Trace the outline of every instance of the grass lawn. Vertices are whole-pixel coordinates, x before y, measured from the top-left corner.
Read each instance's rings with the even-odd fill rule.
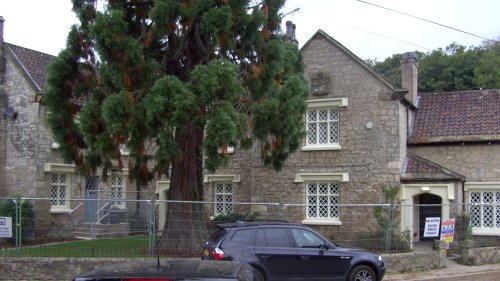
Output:
[[[42,245],[21,247],[20,249],[11,248],[9,249],[0,249],[0,256],[44,257],[144,257],[148,256],[148,246],[149,240],[148,236],[131,236],[129,237],[76,241]]]

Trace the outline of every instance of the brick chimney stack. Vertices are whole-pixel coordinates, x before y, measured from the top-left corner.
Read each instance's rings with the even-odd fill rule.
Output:
[[[286,24],[286,34],[289,40],[295,43],[299,43],[298,42],[295,35],[296,25],[291,22],[293,21],[287,21]]]
[[[417,56],[415,52],[407,52],[409,53],[404,53],[401,61],[402,81],[402,88],[407,89],[409,93],[405,97],[415,106],[417,106],[416,102],[418,91],[418,60]]]

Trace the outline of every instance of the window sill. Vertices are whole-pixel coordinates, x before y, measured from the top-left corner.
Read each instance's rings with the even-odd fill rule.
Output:
[[[340,220],[326,219],[306,219],[301,222],[301,223],[305,225],[335,225],[339,226],[343,224],[342,223]]]
[[[51,214],[57,214],[62,213],[60,214],[69,213],[73,210],[69,208],[51,208],[50,211]]]
[[[472,234],[475,235],[481,235],[496,236],[500,236],[500,229],[496,228],[473,228],[472,230]]]
[[[318,145],[316,146],[304,146],[300,149],[303,151],[319,151],[336,150],[341,150],[341,146],[339,145]]]

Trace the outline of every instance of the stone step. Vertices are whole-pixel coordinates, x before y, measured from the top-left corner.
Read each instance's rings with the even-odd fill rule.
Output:
[[[129,224],[124,223],[118,224],[97,224],[93,225],[89,223],[84,223],[75,229],[72,233],[75,238],[84,239],[92,239],[92,237],[99,238],[103,238],[122,237],[130,235],[130,228]]]

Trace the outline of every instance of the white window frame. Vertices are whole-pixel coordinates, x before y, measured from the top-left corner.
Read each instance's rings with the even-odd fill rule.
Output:
[[[334,98],[332,99],[323,99],[311,100],[307,101],[308,106],[307,111],[305,116],[306,132],[306,137],[304,141],[304,146],[302,147],[302,151],[334,150],[341,150],[340,139],[340,108],[348,106],[348,98]],[[309,136],[310,132],[308,131],[309,125],[318,124],[321,122],[319,120],[309,121],[308,116],[310,112],[316,112],[317,115],[319,111],[324,111],[326,110],[337,110],[337,115],[339,117],[335,120],[330,119],[330,117],[326,120],[322,121],[329,124],[333,123],[337,123],[338,129],[339,138],[337,142],[330,142],[330,129],[328,129],[328,143],[309,143]],[[319,133],[318,127],[316,133]],[[331,116],[329,112],[327,116]]]
[[[70,182],[70,174],[66,173],[60,173],[54,172],[50,174],[51,180],[50,194],[51,202],[51,210],[69,210],[69,197],[70,189],[68,185]],[[54,196],[54,192],[57,194]],[[64,178],[64,181],[61,180]],[[53,180],[56,179],[56,181]]]
[[[234,184],[231,182],[214,182],[214,202],[215,200],[214,209],[214,216],[223,215],[228,215],[233,213]],[[218,210],[221,209],[223,210]]]
[[[349,182],[349,173],[297,173],[294,182],[297,183],[302,183],[304,188],[304,199],[305,203],[304,216],[305,218],[302,222],[302,224],[317,225],[343,225],[340,219],[341,205],[340,207],[341,193],[341,183]],[[325,194],[328,198],[328,202],[330,202],[330,199],[335,196],[337,199],[338,216],[334,217],[318,217],[320,216],[313,217],[309,217],[308,210],[309,205],[308,200],[309,196],[314,196],[308,193],[308,188],[310,184],[338,184],[338,190],[337,194],[330,194],[329,192]],[[316,198],[320,194],[315,194]]]
[[[126,207],[126,192],[127,180],[127,176],[120,174],[112,174],[110,180],[110,196],[111,206],[115,208],[125,209]],[[117,181],[121,180],[121,184],[115,184],[115,180]]]
[[[205,175],[204,179],[204,183],[212,183],[214,188],[214,216],[228,214],[233,212],[233,207],[234,191],[236,186],[240,181],[240,176],[233,174],[229,174],[227,175]],[[217,184],[231,184],[232,190],[230,194],[226,194],[225,192],[217,192]],[[231,212],[225,212],[226,208],[225,206],[223,207],[224,211],[222,212],[218,212],[217,204],[230,204],[230,208]],[[217,196],[222,196],[223,200],[221,202],[217,202]],[[231,196],[231,201],[227,202],[225,196]]]
[[[50,199],[51,197],[50,205],[51,203],[50,213],[68,213],[72,211],[70,207],[71,192],[72,182],[72,176],[75,171],[75,165],[68,164],[54,163],[45,163],[44,167],[44,171],[50,174]],[[61,199],[64,200],[64,204],[57,204],[53,205],[52,202],[53,201],[52,196],[52,189],[54,185],[52,181],[53,175],[65,175],[66,179],[65,188],[65,195],[64,199],[58,197],[56,200],[60,201]],[[58,194],[61,192],[58,190]]]
[[[465,184],[465,189],[468,193],[469,212],[472,228],[472,233],[475,235],[485,235],[500,236],[500,182],[470,182]],[[474,226],[474,219],[472,212],[476,207],[479,211],[480,226]],[[491,215],[491,226],[485,226],[485,219],[489,215]],[[480,194],[479,202],[473,202],[473,194]],[[492,196],[490,201],[485,202],[485,194],[490,192]],[[490,208],[490,211],[486,211]]]

